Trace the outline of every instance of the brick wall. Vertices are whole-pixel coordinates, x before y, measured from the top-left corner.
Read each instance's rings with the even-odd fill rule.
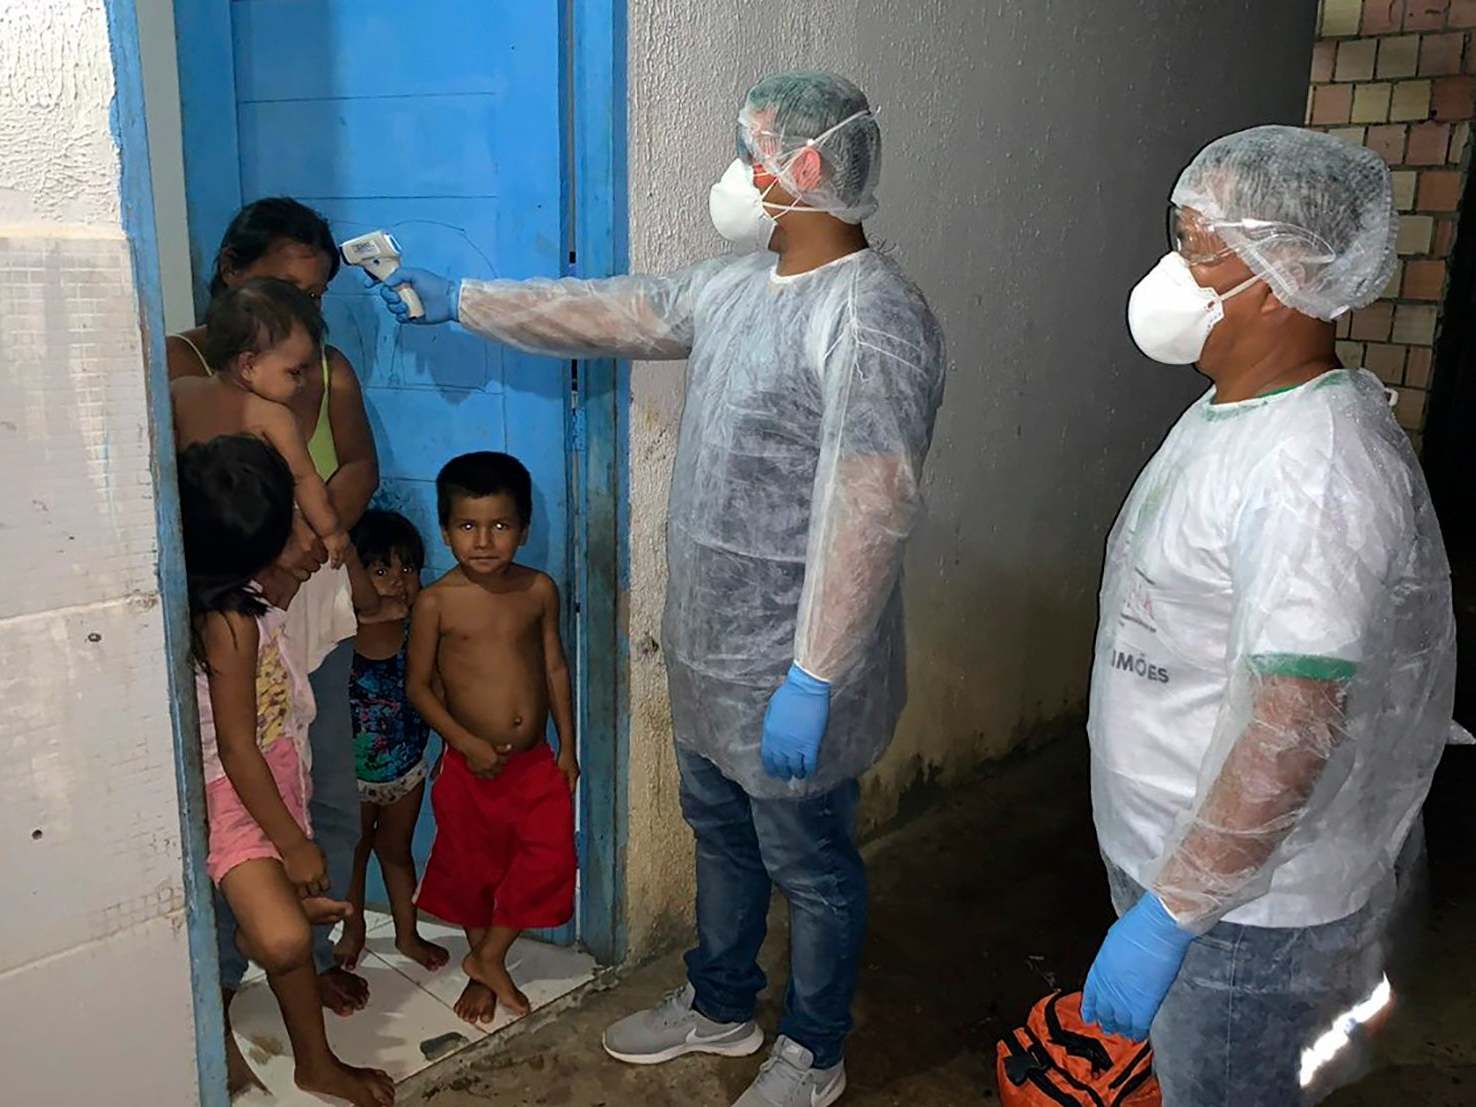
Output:
[[[1376,150],[1391,166],[1400,221],[1398,240],[1399,265],[1382,299],[1338,323],[1339,352],[1345,364],[1365,366],[1401,393],[1395,413],[1418,447],[1423,429],[1433,354],[1470,153],[1472,122],[1476,115],[1476,0],[1320,0],[1318,41],[1315,45],[1307,107],[1307,124]]]

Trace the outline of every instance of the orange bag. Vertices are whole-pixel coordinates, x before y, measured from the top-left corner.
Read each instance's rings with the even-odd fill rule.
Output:
[[[1151,1046],[1106,1034],[1080,1017],[1081,993],[1056,993],[1035,1004],[1025,1026],[1006,1036],[998,1045],[997,1074],[1002,1107],[1161,1107],[1159,1085],[1152,1074]]]

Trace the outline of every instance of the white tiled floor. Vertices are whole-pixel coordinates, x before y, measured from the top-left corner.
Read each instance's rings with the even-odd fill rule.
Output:
[[[337,1053],[348,1063],[384,1069],[399,1082],[489,1034],[488,1028],[464,1023],[451,1009],[466,982],[458,966],[468,949],[461,931],[423,920],[421,935],[451,950],[449,966],[431,974],[395,951],[390,917],[368,911],[368,943],[357,971],[367,978],[372,994],[367,1009],[345,1019],[325,1011],[330,1042]],[[253,969],[231,1008],[234,1030],[247,1059],[271,1094],[251,1093],[235,1100],[236,1107],[318,1107],[334,1101],[302,1093],[293,1086],[291,1056],[276,1003],[260,972]],[[566,994],[594,977],[594,960],[580,951],[520,939],[509,954],[509,970],[536,1010]],[[421,1044],[458,1033],[463,1040],[427,1059]],[[494,1034],[513,1020],[500,1011],[489,1031]]]

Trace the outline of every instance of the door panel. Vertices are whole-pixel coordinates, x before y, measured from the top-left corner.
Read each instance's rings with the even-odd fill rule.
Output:
[[[472,278],[560,275],[566,258],[560,4],[503,0],[236,0],[231,5],[241,198],[291,195],[323,211],[341,240],[380,226],[395,233],[408,264]],[[566,433],[570,400],[568,365],[489,344],[454,327],[400,328],[354,270],[344,269],[323,301],[330,337],[358,370],[381,459],[381,496],[420,526],[428,550],[428,581],[452,566],[435,518],[434,476],[450,456],[472,450],[507,450],[532,471],[536,506],[524,562],[548,572],[571,598]],[[417,854],[422,863],[434,833],[428,801],[417,829]],[[385,898],[376,873],[371,876],[370,900]]]

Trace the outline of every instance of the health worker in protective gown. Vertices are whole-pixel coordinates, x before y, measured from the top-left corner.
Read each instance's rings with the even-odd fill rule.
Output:
[[[1207,145],[1177,179],[1169,212],[1171,250],[1130,293],[1127,322],[1141,351],[1159,362],[1196,365],[1213,385],[1180,419],[1133,486],[1107,544],[1090,704],[1094,818],[1120,920],[1108,932],[1088,976],[1082,1012],[1106,1030],[1150,1040],[1165,1107],[1289,1107],[1316,1102],[1353,1071],[1360,1031],[1388,1001],[1387,938],[1423,802],[1452,725],[1455,643],[1448,563],[1421,469],[1376,377],[1338,364],[1334,320],[1377,299],[1393,273],[1397,222],[1389,170],[1374,152],[1301,128],[1266,126],[1232,134]]]
[[[918,518],[922,469],[944,387],[944,339],[927,302],[892,261],[869,247],[861,224],[877,207],[881,133],[864,94],[843,77],[809,72],[772,75],[748,92],[737,118],[737,156],[710,191],[710,214],[718,231],[741,250],[664,276],[512,281],[455,280],[403,267],[380,290],[392,312],[408,317],[395,289],[413,286],[431,324],[453,320],[493,340],[542,355],[688,360],[686,396],[670,500],[667,549],[669,581],[663,632],[685,817],[697,838],[698,944],[687,956],[687,982],[658,1006],[610,1026],[604,1048],[621,1061],[651,1065],[694,1052],[746,1056],[765,1043],[752,1015],[765,978],[757,963],[773,882],[791,908],[790,979],[779,1036],[740,1107],[824,1107],[845,1090],[843,1056],[866,922],[866,875],[853,838],[859,776],[882,756],[905,700],[900,569],[903,547]]]

